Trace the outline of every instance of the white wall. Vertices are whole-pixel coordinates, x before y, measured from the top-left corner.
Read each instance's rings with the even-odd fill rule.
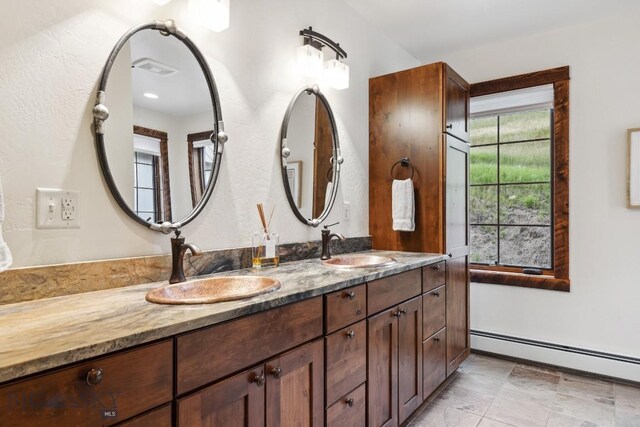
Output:
[[[475,329],[636,357],[640,356],[640,245],[640,212],[626,209],[626,129],[640,127],[640,57],[637,46],[640,39],[640,27],[637,22],[637,12],[615,18],[453,53],[432,60],[445,60],[471,83],[566,65],[571,66],[570,101],[570,263],[571,293],[565,293],[472,283],[471,326]],[[567,364],[640,381],[640,366],[597,367],[593,362],[585,365],[563,360],[566,355],[537,356],[528,349],[523,355],[553,363]],[[501,343],[479,340],[486,350],[517,353],[515,349],[500,348]]]
[[[58,3],[28,0],[6,3],[3,13],[8,18],[0,31],[0,169],[6,201],[5,238],[12,249],[16,267],[163,253],[169,252],[169,237],[148,231],[125,216],[108,193],[99,172],[91,129],[94,94],[103,65],[117,39],[130,27],[154,19],[174,18],[182,29],[202,48],[212,69],[220,92],[226,130],[230,136],[219,180],[210,203],[201,216],[183,230],[185,236],[205,249],[250,245],[250,237],[259,225],[254,203],[277,204],[273,230],[280,233],[282,242],[318,240],[320,232],[298,222],[290,211],[281,182],[278,154],[278,129],[291,96],[306,82],[294,72],[295,48],[300,45],[299,29],[310,26],[338,41],[348,51],[352,87],[344,91],[325,90],[337,119],[345,160],[342,184],[338,199],[351,201],[351,220],[335,228],[348,236],[368,235],[368,77],[418,65],[415,59],[370,27],[340,0],[318,1],[283,0],[271,1],[251,0],[231,1],[231,28],[219,34],[198,27],[186,16],[186,0],[174,0],[163,8],[146,1],[115,0],[111,1],[67,0]],[[76,230],[35,230],[34,194],[37,187],[80,190],[81,228]],[[330,221],[339,218],[341,211],[339,203]]]

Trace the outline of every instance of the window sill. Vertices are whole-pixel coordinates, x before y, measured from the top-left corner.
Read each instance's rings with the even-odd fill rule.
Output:
[[[530,275],[526,274],[509,272],[480,270],[471,268],[471,282],[531,288],[542,289],[566,292],[570,292],[570,281],[567,279],[560,279],[550,275]]]

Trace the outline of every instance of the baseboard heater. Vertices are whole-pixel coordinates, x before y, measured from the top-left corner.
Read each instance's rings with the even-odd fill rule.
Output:
[[[569,346],[528,339],[499,334],[484,331],[472,330],[469,332],[474,336],[510,342],[526,345],[539,347],[576,354],[627,363],[638,365],[640,365],[640,358],[636,358],[632,357],[609,353],[592,350]]]

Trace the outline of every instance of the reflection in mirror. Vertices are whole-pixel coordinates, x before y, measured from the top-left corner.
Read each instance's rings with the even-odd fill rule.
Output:
[[[109,113],[104,137],[98,130],[100,124],[96,121],[98,143],[104,145],[104,160],[101,156],[101,165],[106,175],[110,173],[116,188],[111,188],[118,202],[128,214],[155,229],[152,225],[168,222],[176,224],[177,228],[195,217],[203,199],[207,199],[215,182],[222,147],[214,142],[218,136],[217,126],[221,120],[215,84],[204,59],[186,36],[176,31],[157,31],[162,24],[154,23],[134,30],[120,42],[112,54],[117,54],[112,61],[104,91],[107,95]]]
[[[334,186],[339,168],[334,169],[333,164],[334,151],[339,152],[339,146],[333,117],[327,102],[323,95],[316,88],[301,90],[291,103],[284,120],[282,133],[283,141],[283,176],[290,203],[296,214],[304,223],[316,226],[328,215],[338,190]]]

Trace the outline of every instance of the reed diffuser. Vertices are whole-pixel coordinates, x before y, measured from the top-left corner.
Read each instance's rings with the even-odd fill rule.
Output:
[[[270,225],[275,209],[275,205],[272,209],[268,221],[267,221],[263,204],[258,202],[257,209],[262,227],[261,231],[253,235],[252,244],[252,263],[254,268],[275,267],[279,265],[279,238],[278,234],[270,232]]]

